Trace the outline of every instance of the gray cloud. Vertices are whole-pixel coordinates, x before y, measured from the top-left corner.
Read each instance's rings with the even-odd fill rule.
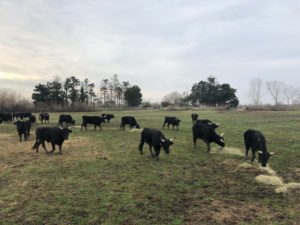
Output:
[[[138,84],[144,92],[144,98],[158,102],[164,95],[174,91],[188,91],[193,84],[210,75],[216,76],[220,82],[230,83],[233,87],[238,89],[238,94],[242,102],[247,102],[246,92],[251,79],[260,77],[264,80],[281,80],[290,85],[298,86],[300,79],[298,75],[300,67],[300,31],[298,27],[300,3],[295,0],[285,2],[274,0],[259,1],[255,0],[246,2],[237,0],[220,1],[196,0],[183,1],[157,0],[150,1],[142,0],[118,1],[76,1],[54,0],[48,1],[34,0],[30,1],[2,0],[0,6],[0,72],[39,77],[41,81],[50,79],[55,75],[63,77],[74,75],[82,79],[87,77],[98,85],[104,79],[118,73],[121,80],[128,80],[134,84]],[[29,92],[33,90],[36,80],[25,83],[23,87]],[[2,80],[0,87],[8,86],[15,88],[13,81],[6,83]]]

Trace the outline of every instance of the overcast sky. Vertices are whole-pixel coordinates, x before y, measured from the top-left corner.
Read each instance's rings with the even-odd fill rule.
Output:
[[[26,96],[30,96],[35,85],[41,82],[51,81],[57,75],[64,79],[69,76],[73,75],[81,79],[88,78],[99,87],[102,79],[118,74],[120,80],[141,86],[144,100],[160,101],[163,96],[173,91],[189,91],[194,83],[204,80],[210,75],[216,76],[220,83],[230,83],[232,87],[238,89],[237,94],[242,103],[247,103],[247,90],[252,79],[259,77],[265,80],[283,80],[287,85],[300,86],[300,0],[253,0],[249,1],[239,0],[83,0],[0,0],[0,88],[10,88]]]

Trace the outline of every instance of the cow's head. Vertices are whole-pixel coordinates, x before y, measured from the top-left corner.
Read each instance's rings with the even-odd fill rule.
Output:
[[[275,153],[264,151],[258,151],[259,155],[259,163],[261,163],[262,167],[266,167],[268,161],[271,156],[275,154]]]
[[[225,147],[225,145],[224,136],[223,138],[224,134],[223,132],[220,136],[218,134],[217,137],[216,143],[220,146],[223,147]]]
[[[65,128],[60,127],[60,128],[63,132],[63,134],[64,140],[68,140],[69,134],[70,133],[72,132],[71,127]]]
[[[175,144],[173,143],[173,139],[161,139],[160,143],[164,150],[166,154],[169,154],[170,150],[169,149],[170,145],[171,145]]]
[[[74,118],[71,122],[71,123],[74,127],[75,124],[75,122]]]
[[[137,123],[135,127],[138,129],[140,129],[139,123],[138,125]]]

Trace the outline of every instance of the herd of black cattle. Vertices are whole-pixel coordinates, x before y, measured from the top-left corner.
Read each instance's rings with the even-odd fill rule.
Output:
[[[69,127],[75,125],[75,121],[70,114],[60,114],[57,127],[37,127],[35,132],[36,134],[36,140],[34,145],[32,148],[38,152],[39,147],[41,144],[46,153],[50,153],[55,152],[55,146],[58,145],[60,155],[63,142],[68,139],[69,133],[73,131]],[[193,124],[192,129],[193,141],[195,148],[197,139],[201,139],[207,144],[207,152],[211,152],[210,144],[215,143],[222,147],[225,147],[225,143],[223,134],[219,135],[215,131],[220,125],[207,119],[198,119],[199,115],[194,113],[191,116]],[[163,148],[166,154],[169,154],[169,148],[173,143],[173,139],[166,138],[162,132],[156,129],[144,128],[141,133],[141,138],[139,146],[140,153],[143,154],[143,146],[145,142],[149,145],[150,152],[152,157],[156,157],[158,161],[161,148]],[[244,139],[246,151],[246,157],[248,157],[248,152],[251,147],[252,153],[251,161],[253,162],[255,158],[255,153],[258,152],[259,156],[258,160],[264,168],[265,167],[269,159],[274,153],[268,152],[266,146],[266,141],[264,136],[261,132],[250,129],[244,133]],[[21,143],[23,134],[24,137],[24,141],[26,141],[30,135],[31,126],[36,125],[36,117],[28,112],[23,113],[0,113],[0,123],[15,123],[20,140]],[[82,116],[81,131],[83,127],[87,130],[87,124],[93,124],[96,131],[97,126],[102,129],[101,124],[108,122],[113,118],[115,118],[113,114],[103,114],[100,116]],[[133,116],[123,116],[121,119],[120,129],[125,130],[125,126],[128,125],[130,129],[135,128],[140,129],[140,127],[136,120]],[[166,116],[163,125],[163,130],[167,124],[168,129],[170,125],[178,130],[181,120],[175,117]],[[39,113],[39,119],[41,123],[49,123],[50,117],[48,113]],[[45,141],[50,142],[52,146],[52,150],[48,152],[45,145]],[[153,154],[152,148],[154,148],[154,152]]]

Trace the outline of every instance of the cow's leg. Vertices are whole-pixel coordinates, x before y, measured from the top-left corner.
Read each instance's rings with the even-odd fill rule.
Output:
[[[210,143],[207,141],[205,141],[205,142],[207,146],[207,152],[208,154],[211,150]]]
[[[45,141],[42,141],[42,146],[46,153],[46,154],[50,154],[49,153],[46,148],[45,143]]]
[[[193,139],[194,147],[195,149],[196,147],[197,136],[195,135],[193,135]]]
[[[251,162],[253,162],[255,158],[255,149],[253,148],[251,148],[252,152],[252,155]]]
[[[163,126],[163,130],[165,128],[166,122],[164,122]]]
[[[52,154],[55,150],[55,144],[53,143],[51,143],[52,147],[52,151],[51,149],[50,154]]]
[[[40,144],[41,144],[40,140],[37,140],[36,147],[36,153],[38,153]]]
[[[20,133],[19,135],[19,137],[20,143],[22,141],[22,137]]]
[[[139,145],[139,148],[140,154],[143,154],[143,149],[144,141],[142,138]]]
[[[245,142],[245,150],[246,148],[245,156],[246,160],[248,158],[248,154],[250,147],[247,142],[246,144]]]
[[[62,147],[63,146],[59,145],[59,154],[62,154]]]
[[[159,158],[160,150],[155,150],[157,159],[158,162],[159,160]]]
[[[28,137],[27,132],[25,132],[24,135],[24,141],[27,141]]]
[[[156,156],[156,154],[153,154],[152,147],[152,145],[149,145],[149,149],[152,157]]]

